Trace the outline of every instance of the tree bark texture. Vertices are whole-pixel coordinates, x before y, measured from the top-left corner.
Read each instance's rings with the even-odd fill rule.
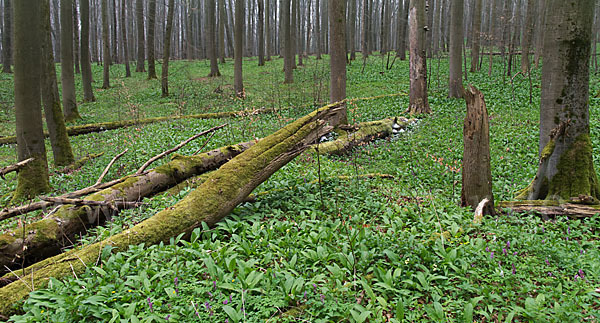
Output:
[[[143,7],[145,0],[136,0],[136,17],[137,39],[137,61],[136,72],[146,72],[145,65],[145,50],[144,27],[144,11]],[[171,9],[169,7],[169,12]]]
[[[169,0],[168,6],[167,23],[166,30],[164,38],[163,62],[161,79],[162,97],[168,97],[169,95],[168,79],[169,67],[169,63],[171,48],[171,44],[173,24],[174,10],[175,12],[174,0]]]
[[[2,43],[2,55],[3,73],[12,73],[11,69],[12,59],[12,11],[13,13],[11,2],[12,4],[12,0],[4,0],[4,14],[3,16],[4,20],[3,24]]]
[[[332,103],[341,101],[346,99],[346,42],[345,1],[341,0],[329,0],[329,20],[331,33],[330,38],[330,102]],[[347,116],[347,109],[341,109],[331,125],[335,126],[348,123]],[[344,102],[343,107],[347,105]]]
[[[84,102],[93,102],[96,100],[93,92],[92,83],[92,75],[90,53],[90,41],[89,37],[90,33],[90,0],[79,0],[81,25],[80,50],[82,84],[84,95]]]
[[[425,44],[425,4],[423,0],[410,0],[409,21],[409,40],[410,50],[409,65],[410,82],[409,105],[408,112],[412,114],[431,113],[428,100],[427,85],[426,51]]]
[[[208,77],[216,77],[221,75],[218,66],[217,54],[216,29],[215,31],[216,21],[215,16],[216,12],[215,1],[209,1],[205,3],[206,9],[206,15],[205,19],[206,23],[206,28],[208,47],[208,55],[210,60],[210,64],[211,70]]]
[[[155,79],[157,78],[155,66],[155,28],[156,6],[156,0],[150,0],[148,8],[148,19],[147,34],[148,58],[148,79]]]
[[[600,189],[593,163],[589,119],[589,65],[592,34],[591,29],[594,11],[594,0],[548,1],[549,8],[544,43],[544,63],[542,69],[542,80],[540,117],[540,163],[536,176],[530,186],[520,192],[518,199],[568,199],[573,197],[586,196],[596,199],[600,198]]]
[[[151,245],[166,241],[182,233],[189,234],[203,223],[211,227],[224,218],[258,186],[283,166],[300,154],[323,133],[331,129],[323,124],[337,111],[337,105],[329,105],[318,110],[293,122],[271,135],[261,140],[255,145],[231,160],[212,173],[205,182],[175,205],[128,229],[103,241],[50,258],[24,269],[23,276],[38,288],[47,286],[49,277],[61,278],[71,274],[83,272],[88,264],[94,264],[104,247],[111,246],[113,252],[125,251],[130,245],[144,244]],[[27,297],[29,292],[24,279],[12,282],[0,289],[0,315],[9,315],[15,312],[14,304]]]
[[[108,0],[102,0],[101,17],[102,15],[102,29],[103,51],[103,84],[102,88],[106,89],[110,88],[110,74],[111,56],[109,38],[110,29],[109,31],[108,4]]]
[[[61,54],[61,71],[62,97],[65,120],[68,122],[80,118],[77,106],[74,80],[73,41],[73,0],[60,0],[60,11],[61,29],[60,33],[61,37],[61,46],[60,50]]]
[[[483,199],[487,198],[489,201],[484,208],[483,214],[488,215],[494,215],[494,201],[492,189],[492,182],[490,161],[489,130],[489,118],[483,94],[472,85],[469,90],[465,90],[464,96],[467,108],[467,113],[464,121],[463,132],[464,152],[463,150],[462,175],[461,206],[465,207],[469,206],[474,210]]]
[[[120,18],[121,24],[122,44],[124,60],[125,68],[125,77],[131,77],[131,73],[129,57],[129,50],[128,37],[127,35],[128,31],[126,21],[127,12],[126,5],[127,1],[121,0],[121,13]]]
[[[285,84],[289,84],[294,82],[293,77],[293,64],[294,56],[292,43],[291,20],[291,13],[290,9],[291,1],[289,0],[282,0],[283,11],[283,15],[282,19],[283,29],[284,53],[284,72],[285,76],[284,81]]]
[[[264,0],[258,0],[258,22],[257,26],[258,40],[257,44],[258,46],[258,66],[264,66],[265,59],[264,58],[264,45],[265,47],[264,40]]]
[[[463,12],[464,0],[452,0],[451,5],[450,41],[450,54],[449,85],[449,97],[454,98],[462,98],[463,93],[462,74],[462,58],[463,34]]]
[[[479,56],[480,52],[481,30],[481,26],[482,4],[482,0],[475,0],[475,5],[473,9],[473,13],[472,18],[473,22],[472,33],[471,60],[471,66],[470,71],[473,72],[479,71]]]
[[[522,46],[521,63],[521,71],[528,74],[530,66],[529,54],[532,41],[534,25],[535,0],[527,0],[527,10],[524,29],[523,36]]]

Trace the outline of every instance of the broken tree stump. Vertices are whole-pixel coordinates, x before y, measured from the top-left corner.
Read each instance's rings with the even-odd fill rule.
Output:
[[[466,102],[467,110],[466,116],[464,122],[463,134],[464,148],[462,170],[461,207],[469,206],[474,210],[483,199],[489,199],[488,203],[482,208],[482,215],[494,215],[494,202],[492,190],[492,182],[490,160],[489,135],[489,120],[486,106],[483,94],[479,90],[470,85],[469,89],[465,89],[464,96]]]
[[[0,315],[9,316],[19,311],[14,305],[28,296],[30,290],[26,284],[32,284],[37,289],[46,287],[50,277],[60,279],[64,277],[83,272],[87,266],[96,264],[105,246],[111,247],[112,252],[125,251],[129,246],[143,243],[151,245],[166,241],[183,233],[188,234],[205,222],[210,228],[226,216],[258,186],[279,169],[301,153],[322,134],[330,131],[325,121],[337,113],[339,107],[335,105],[328,105],[303,117],[261,140],[253,146],[226,163],[210,175],[208,179],[197,189],[191,192],[177,204],[126,230],[105,240],[46,259],[21,271],[23,278],[0,288]]]

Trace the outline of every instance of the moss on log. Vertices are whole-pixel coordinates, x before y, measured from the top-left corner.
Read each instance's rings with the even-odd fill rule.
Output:
[[[211,227],[225,217],[257,187],[279,169],[302,152],[324,132],[330,131],[324,121],[328,120],[338,112],[339,106],[329,105],[301,118],[260,141],[219,168],[198,188],[172,207],[164,210],[131,228],[100,242],[46,259],[27,268],[22,271],[23,278],[0,288],[0,315],[7,316],[19,312],[17,303],[27,297],[30,291],[28,284],[38,289],[46,287],[50,277],[61,278],[74,274],[83,272],[88,265],[92,265],[98,261],[102,250],[108,246],[112,248],[112,252],[124,251],[131,245],[143,243],[150,245],[166,241],[182,233],[188,234],[203,223]]]
[[[107,207],[99,207],[64,205],[51,216],[7,233],[0,235],[0,273],[6,273],[6,267],[13,269],[19,268],[23,262],[30,264],[40,260],[57,254],[64,248],[70,246],[73,239],[90,228],[104,223],[111,215],[112,210]],[[216,169],[254,144],[252,141],[231,146],[228,146],[190,157],[175,155],[170,162],[142,174],[127,177],[124,181],[88,196],[84,200],[108,202],[115,201],[131,202],[137,201],[163,191],[194,176]]]

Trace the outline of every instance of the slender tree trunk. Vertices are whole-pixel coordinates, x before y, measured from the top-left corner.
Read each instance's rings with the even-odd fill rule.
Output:
[[[157,77],[155,67],[155,27],[156,5],[156,0],[149,0],[148,15],[147,37],[148,55],[148,79],[156,79]]]
[[[225,24],[226,19],[225,8],[224,0],[219,0],[218,4],[219,8],[218,7],[219,17],[219,36],[218,34],[219,40],[219,57],[220,63],[224,64],[225,62]]]
[[[219,70],[217,58],[216,42],[215,17],[216,12],[215,5],[215,1],[207,1],[205,4],[206,17],[205,18],[206,24],[206,28],[208,51],[208,55],[210,60],[210,64],[211,70],[208,77],[216,77],[221,75]]]
[[[41,90],[42,100],[44,107],[45,117],[50,139],[54,160],[54,164],[58,166],[66,166],[74,162],[74,157],[68,136],[62,111],[61,106],[54,60],[51,35],[50,12],[50,6],[49,1],[42,1],[40,5],[42,12],[41,28],[42,34],[41,45]]]
[[[523,38],[521,58],[521,69],[523,73],[528,73],[530,67],[529,54],[531,42],[533,36],[535,0],[527,0],[527,10],[524,29]]]
[[[89,29],[90,31],[89,12],[90,6],[89,0],[79,0],[80,9],[81,29],[80,48],[82,76],[82,84],[84,95],[84,102],[93,102],[96,100],[93,92],[92,83],[92,75],[89,45]]]
[[[321,20],[320,11],[320,0],[316,0],[315,9],[315,43],[316,59],[321,59],[322,48],[321,45],[321,25],[320,18]],[[322,1],[326,1],[328,0],[324,0]]]
[[[52,9],[51,9],[53,17],[52,21],[53,25],[53,33],[56,46],[55,51],[55,61],[57,64],[60,60],[61,54],[61,42],[60,29],[61,31],[60,22],[60,0],[52,0]]]
[[[399,37],[400,43],[398,52],[400,60],[406,60],[406,45],[408,29],[411,28],[408,26],[409,22],[409,0],[405,0],[403,8],[403,19],[399,22],[403,25],[399,32],[400,36]]]
[[[290,3],[291,4],[290,11],[290,40],[292,49],[292,68],[295,69],[297,68],[296,59],[296,54],[298,53],[297,48],[297,31],[296,33],[297,18],[296,5],[299,0],[291,0]]]
[[[449,97],[454,98],[461,98],[463,93],[462,76],[462,56],[463,34],[463,8],[464,4],[463,0],[452,0],[451,3],[450,50],[450,61],[449,84]]]
[[[144,10],[143,8],[144,0],[136,0],[136,17],[137,39],[137,61],[136,72],[146,72],[145,65],[145,50],[144,27]]]
[[[121,0],[121,16],[120,14],[121,26],[122,40],[123,56],[126,73],[125,77],[131,77],[131,73],[129,61],[129,50],[127,32],[126,15],[127,17],[126,11],[127,13],[126,6],[126,0]]]
[[[73,48],[74,52],[73,53],[74,57],[75,71],[76,74],[80,74],[80,59],[79,36],[79,32],[77,6],[76,1],[73,1],[73,22],[74,30],[73,39]]]
[[[109,1],[110,10],[112,8],[112,16],[109,18],[110,20],[109,26],[112,28],[111,31],[112,34],[111,39],[111,47],[112,53],[111,60],[111,64],[118,63],[119,58],[118,55],[118,36],[117,38],[118,30],[117,32],[118,27],[118,23],[116,11],[116,1],[112,0],[112,7]]]
[[[329,0],[329,21],[331,34],[330,37],[330,73],[331,77],[330,86],[330,102],[333,103],[346,99],[346,33],[345,10],[345,0]],[[331,125],[336,126],[340,124],[347,124],[347,111],[344,103],[342,110],[332,119]]]
[[[264,40],[264,0],[258,0],[258,22],[257,26],[258,40],[258,66],[264,66],[265,62],[264,57],[264,45],[265,47]]]
[[[538,0],[537,21],[537,27],[538,25],[536,36],[537,41],[536,42],[535,47],[534,60],[536,68],[539,67],[539,61],[542,56],[542,52],[544,47],[544,40],[545,36],[544,35],[546,28],[547,0]]]
[[[162,97],[168,97],[169,93],[168,84],[168,73],[169,63],[171,48],[171,43],[173,24],[173,20],[175,8],[174,0],[169,0],[168,7],[167,22],[166,31],[164,37],[164,45],[163,60],[161,84],[162,86]]]
[[[369,42],[368,36],[369,30],[368,26],[369,22],[369,13],[370,15],[369,1],[367,0],[363,0],[363,6],[361,16],[362,14],[362,27],[361,44],[361,48],[363,59],[367,58],[369,54],[369,46],[368,42]]]
[[[292,42],[291,29],[291,25],[290,0],[282,0],[283,10],[283,17],[280,18],[283,20],[283,27],[284,33],[283,37],[284,45],[284,68],[285,76],[284,83],[289,84],[294,82],[293,77],[293,62],[294,56]]]
[[[61,0],[61,13],[60,17],[61,21],[61,75],[64,113],[66,122],[72,121],[81,117],[80,116],[77,107],[75,91],[73,56],[73,20],[72,18],[73,0]]]
[[[3,73],[12,73],[11,69],[12,57],[12,6],[11,4],[12,0],[4,0],[4,20],[2,37]]]
[[[14,74],[15,114],[18,162],[34,157],[34,162],[29,163],[18,172],[18,183],[13,199],[18,200],[25,198],[31,198],[50,190],[42,121],[40,83],[41,85],[41,46],[42,41],[41,24],[41,10],[38,0],[19,0],[14,2]],[[67,9],[72,10],[70,2]],[[71,21],[71,16],[67,17]]]
[[[101,17],[102,15],[102,29],[103,51],[103,84],[102,88],[106,89],[110,88],[110,72],[111,58],[109,36],[110,32],[109,28],[108,7],[108,0],[102,0]]]
[[[440,45],[441,23],[441,9],[443,0],[435,0],[434,16],[434,20],[432,24],[432,37],[433,55],[438,55],[440,50]],[[481,1],[477,0],[475,1]],[[489,0],[492,1],[494,0]]]
[[[234,34],[235,39],[234,58],[234,89],[237,97],[242,98],[244,97],[243,74],[242,64],[243,64],[242,57],[243,59],[243,42],[244,20],[244,0],[235,0],[235,24],[234,28],[235,30]]]
[[[295,31],[296,35],[296,52],[298,55],[298,66],[303,66],[303,38],[302,27],[303,21],[301,18],[301,13],[300,2],[299,0],[295,0],[295,7],[296,27]]]
[[[265,52],[266,57],[265,60],[270,62],[271,58],[272,50],[271,45],[271,41],[272,35],[271,30],[270,1],[272,0],[264,0],[265,9],[264,7],[265,14],[264,18],[265,22],[265,40],[266,42],[265,47],[266,45]]]
[[[425,0],[410,0],[409,17],[409,36],[410,54],[409,59],[410,69],[409,67],[410,81],[409,106],[408,112],[412,114],[431,113],[428,101],[427,84],[426,48],[425,47]]]
[[[481,28],[482,1],[483,0],[475,0],[475,6],[473,9],[473,14],[472,18],[473,22],[472,36],[471,59],[471,67],[470,71],[475,72],[479,70],[479,56],[480,50]]]
[[[350,59],[351,61],[356,59],[356,0],[349,0],[349,19],[347,23],[349,24],[348,31],[349,31],[348,38],[348,50],[350,53]]]

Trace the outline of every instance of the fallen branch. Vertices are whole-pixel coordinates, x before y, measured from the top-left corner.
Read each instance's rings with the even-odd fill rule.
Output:
[[[193,136],[182,142],[173,148],[163,152],[155,156],[150,159],[143,165],[138,169],[135,175],[139,175],[144,172],[145,169],[154,162],[159,159],[178,150],[190,142],[196,139],[201,136],[211,133],[226,126],[228,124],[222,124],[222,125],[214,127],[210,129],[197,134]]]
[[[118,210],[118,208],[128,208],[139,207],[143,203],[136,201],[133,202],[116,200],[112,201],[102,201],[88,200],[67,198],[53,197],[41,196],[40,199],[55,204],[69,205],[82,206],[101,206],[110,207],[111,209]]]
[[[87,162],[96,158],[100,157],[105,153],[101,153],[88,155],[76,161],[72,164],[61,169],[59,172],[65,174],[65,173],[69,173],[80,168]]]
[[[324,132],[329,132],[324,121],[339,113],[337,105],[329,105],[299,119],[260,141],[252,147],[223,165],[208,178],[206,182],[175,205],[160,212],[135,226],[107,239],[82,248],[73,250],[40,262],[23,270],[21,275],[30,277],[33,285],[38,289],[47,286],[50,277],[60,279],[73,273],[82,273],[88,265],[94,265],[105,247],[110,247],[111,252],[125,251],[129,246],[144,243],[148,246],[166,241],[183,233],[188,235],[203,223],[212,228],[226,216],[258,186],[283,166],[302,152]],[[14,305],[28,296],[29,292],[22,281],[16,281],[0,289],[0,315],[9,316],[18,310]]]
[[[126,153],[128,152],[128,149],[125,149],[124,151],[114,157],[105,168],[102,173],[99,177],[97,181],[94,185],[100,185],[102,181],[114,163]]]
[[[17,171],[25,166],[34,160],[34,158],[31,158],[24,160],[17,163],[0,169],[0,177],[5,180],[4,176],[9,173]]]
[[[524,201],[520,201],[500,202],[497,206],[501,208],[509,209],[513,213],[530,213],[532,212],[541,215],[546,220],[554,218],[557,216],[567,216],[573,218],[582,218],[591,217],[600,214],[600,205],[590,205],[574,203],[566,203],[560,204],[556,201],[550,200],[526,200]]]

